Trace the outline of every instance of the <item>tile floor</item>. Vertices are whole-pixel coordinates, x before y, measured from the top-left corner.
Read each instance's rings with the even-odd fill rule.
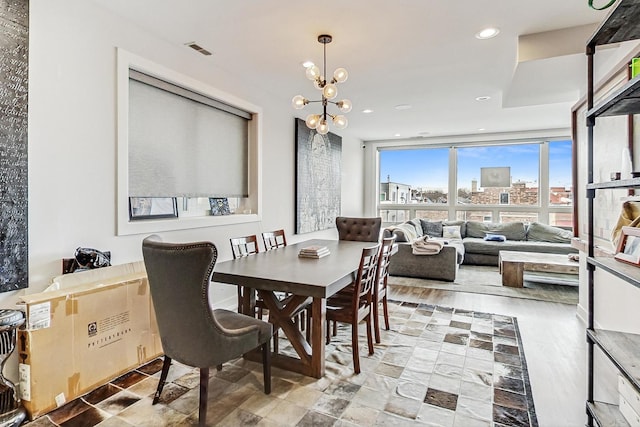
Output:
[[[374,356],[367,356],[365,332],[361,331],[361,375],[355,375],[352,368],[349,326],[342,327],[327,349],[326,376],[318,380],[275,368],[272,377],[272,393],[264,396],[261,365],[241,359],[226,364],[221,372],[213,371],[209,386],[208,425],[225,426],[406,426],[537,426],[527,371],[516,321],[511,317],[423,304],[392,302],[390,308],[392,331],[383,331],[381,344],[376,344]],[[174,362],[159,404],[152,406],[151,401],[157,384],[162,362],[159,358],[28,424],[29,427],[54,426],[182,426],[197,424],[198,386],[198,371]],[[279,344],[283,352],[292,351],[285,339]]]

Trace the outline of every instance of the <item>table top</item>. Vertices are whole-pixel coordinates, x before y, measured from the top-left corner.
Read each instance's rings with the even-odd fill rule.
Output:
[[[212,281],[240,285],[258,289],[289,292],[298,295],[327,298],[354,281],[356,272],[358,268],[363,248],[374,246],[376,242],[362,242],[314,239],[294,244],[281,248],[233,260],[221,262],[215,265]],[[325,246],[329,249],[330,254],[319,259],[303,258],[298,257],[300,249],[314,245]]]
[[[501,261],[512,262],[519,262],[531,264],[542,264],[566,266],[573,266],[577,267],[579,266],[578,262],[569,260],[567,254],[558,254],[534,252],[512,251],[499,251],[499,257]]]

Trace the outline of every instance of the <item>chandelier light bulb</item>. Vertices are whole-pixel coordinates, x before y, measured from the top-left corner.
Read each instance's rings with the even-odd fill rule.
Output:
[[[345,116],[341,115],[337,115],[332,118],[333,123],[337,129],[343,129],[347,127],[348,123],[348,121]]]
[[[302,109],[308,103],[307,99],[300,95],[296,95],[292,100],[292,104],[293,108],[298,109]]]
[[[314,87],[319,90],[322,90],[325,86],[325,81],[324,76],[320,76],[314,80]]]
[[[311,65],[313,66],[307,67],[305,72],[307,77],[309,80],[313,80],[317,79],[320,75],[320,71],[318,67],[315,65]]]
[[[352,104],[350,100],[346,99],[337,102],[337,105],[341,112],[346,113],[350,112],[352,108]]]
[[[326,85],[323,89],[323,96],[327,99],[334,99],[337,95],[338,91],[336,85],[331,83]]]
[[[318,125],[320,121],[320,116],[316,114],[311,114],[306,117],[306,118],[305,122],[308,128],[313,129],[315,129]]]
[[[328,133],[329,129],[329,127],[327,122],[325,119],[321,119],[318,123],[316,130],[318,133],[319,134],[324,135]]]
[[[344,68],[339,68],[334,71],[333,77],[337,83],[342,83],[347,80],[348,76],[348,71]]]

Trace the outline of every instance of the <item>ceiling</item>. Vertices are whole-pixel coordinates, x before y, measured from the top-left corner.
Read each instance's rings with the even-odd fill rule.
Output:
[[[273,101],[288,105],[294,95],[300,94],[311,99],[320,98],[310,82],[305,77],[302,62],[309,59],[322,65],[322,45],[317,40],[318,34],[332,34],[333,42],[327,45],[327,71],[344,66],[349,72],[349,79],[338,87],[338,99],[349,98],[355,107],[346,115],[350,124],[344,132],[364,140],[401,139],[428,136],[473,134],[570,127],[570,108],[584,92],[586,69],[584,42],[593,27],[585,27],[578,32],[564,29],[600,22],[608,12],[589,9],[586,0],[393,0],[360,0],[315,2],[299,0],[228,1],[220,0],[191,0],[185,3],[174,0],[92,0],[167,42],[180,46],[193,41],[214,54],[202,59],[251,82],[263,82],[264,89],[272,93]],[[487,26],[500,28],[499,36],[488,40],[477,40],[474,35]],[[316,103],[301,110],[291,109],[291,115],[302,118],[319,109]],[[533,44],[535,53],[525,55],[523,41]],[[479,96],[490,96],[487,101],[475,101]],[[411,105],[409,109],[395,109],[402,104]],[[369,114],[363,113],[364,108],[374,110]]]

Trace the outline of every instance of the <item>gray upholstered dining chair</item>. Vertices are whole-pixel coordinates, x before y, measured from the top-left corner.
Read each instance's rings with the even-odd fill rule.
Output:
[[[271,324],[249,316],[222,309],[211,309],[208,298],[212,274],[217,257],[217,248],[210,242],[178,243],[165,243],[155,234],[144,239],[142,245],[143,255],[159,332],[165,356],[159,383],[152,404],[157,403],[162,392],[172,360],[200,369],[199,426],[205,426],[209,376],[209,368],[215,366],[220,370],[223,363],[236,358],[258,347],[262,348],[262,355],[265,395],[271,392],[270,352]]]
[[[339,235],[339,240],[377,242],[380,240],[380,235],[382,220],[380,217],[368,218],[342,217],[336,217],[336,225]]]
[[[395,236],[388,238],[384,238],[381,245],[377,268],[377,284],[374,288],[373,295],[373,310],[374,324],[375,340],[378,345],[381,341],[379,319],[379,304],[382,303],[386,331],[390,329],[387,300],[387,285],[389,273],[388,270],[395,240]]]

